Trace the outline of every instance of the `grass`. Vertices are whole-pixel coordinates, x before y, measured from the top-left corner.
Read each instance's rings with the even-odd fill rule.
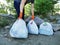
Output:
[[[12,22],[6,17],[0,17],[0,27],[3,27],[8,25]]]

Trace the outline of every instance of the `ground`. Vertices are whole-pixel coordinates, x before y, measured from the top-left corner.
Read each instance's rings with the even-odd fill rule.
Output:
[[[13,38],[9,34],[10,29],[9,26],[6,27],[6,26],[5,26],[2,28],[0,27],[0,45],[60,45],[60,31],[56,31],[56,32],[54,32],[54,35],[51,35],[51,36],[41,35],[41,34],[38,34],[38,35],[31,35],[31,34],[29,34],[28,38],[25,39],[16,39],[16,38]],[[11,20],[10,20],[11,21]],[[10,23],[11,23],[11,22]]]
[[[38,34],[40,35],[33,35],[29,34],[29,37],[26,39],[19,39],[13,38],[9,36],[9,30],[11,29],[1,29],[0,32],[0,45],[60,45],[60,31],[54,33],[54,35],[50,36],[42,35]]]

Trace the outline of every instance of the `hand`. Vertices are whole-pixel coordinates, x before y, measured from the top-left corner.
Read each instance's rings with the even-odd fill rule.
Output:
[[[17,18],[22,19],[23,14],[22,16],[22,14],[24,13],[20,12],[19,17]]]
[[[31,19],[34,20],[34,15],[32,15]]]

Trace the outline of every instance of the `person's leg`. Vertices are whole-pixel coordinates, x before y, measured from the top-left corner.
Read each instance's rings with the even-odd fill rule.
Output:
[[[14,6],[16,10],[18,16],[19,16],[20,10],[20,4],[21,0],[20,2],[14,1]]]
[[[24,21],[25,10],[23,7],[23,14],[22,18]]]
[[[14,1],[14,6],[16,10],[16,11],[19,18],[20,10],[20,9],[21,0],[20,1],[20,2]],[[23,14],[22,19],[24,19],[24,8],[23,10]]]

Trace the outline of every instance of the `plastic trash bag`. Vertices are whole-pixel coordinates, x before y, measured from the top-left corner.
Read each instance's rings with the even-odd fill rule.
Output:
[[[35,22],[33,21],[35,20],[30,20],[28,24],[27,23],[28,31],[30,34],[38,34],[38,28]]]
[[[52,26],[50,23],[46,22],[45,22],[41,24],[39,28],[39,32],[40,34],[49,35],[53,35],[53,31]]]
[[[19,19],[17,19],[16,22],[15,22],[10,30],[10,35],[11,37],[20,38],[27,38],[28,36],[28,31],[26,27],[26,25],[24,21],[25,20]]]

